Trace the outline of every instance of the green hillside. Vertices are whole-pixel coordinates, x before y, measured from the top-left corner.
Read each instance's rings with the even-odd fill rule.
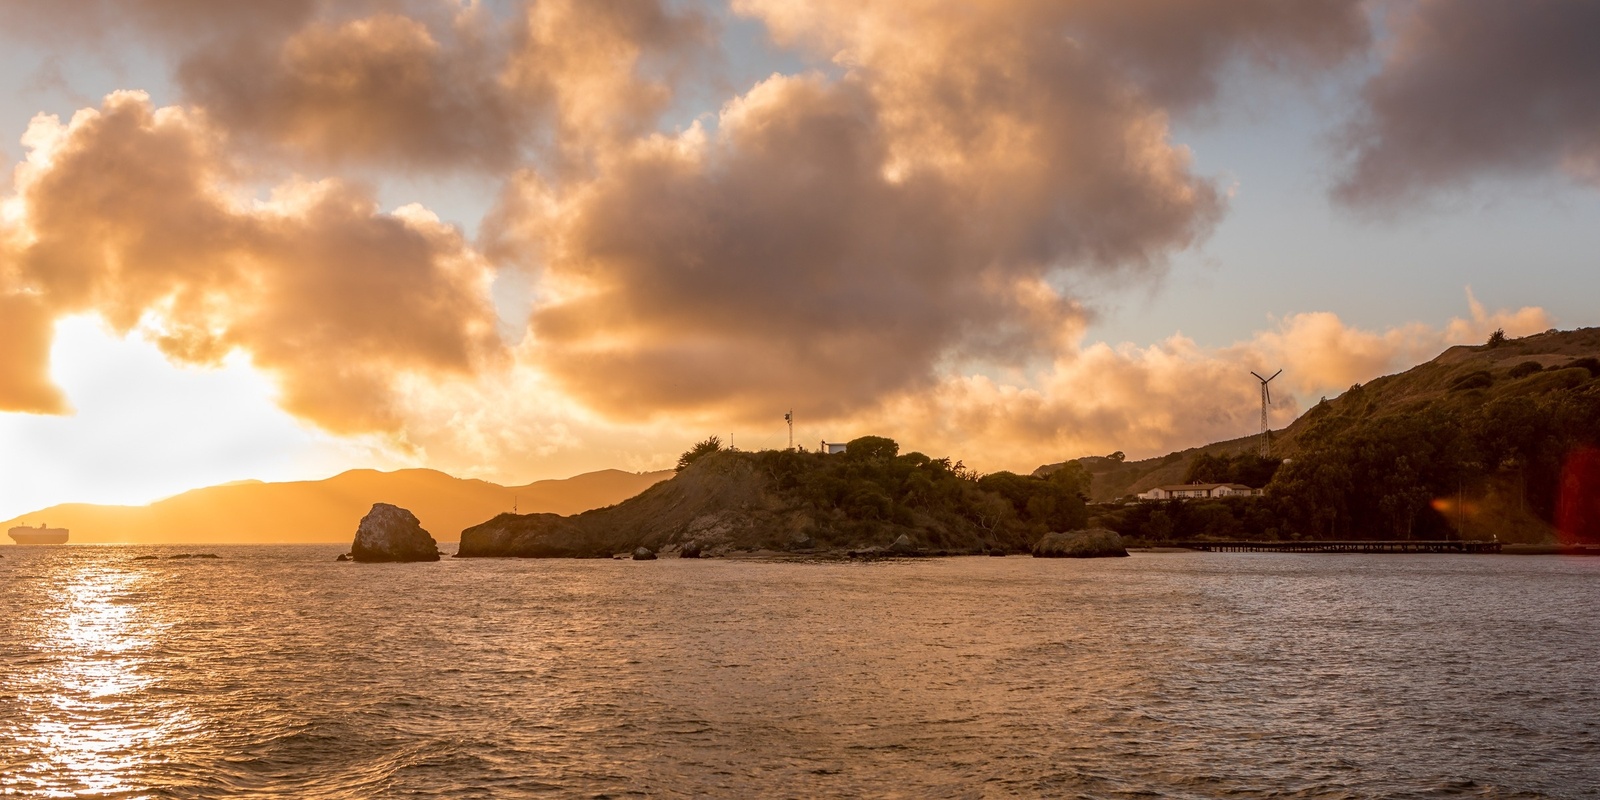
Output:
[[[1317,405],[1272,438],[1274,454],[1285,461],[1266,485],[1266,499],[1101,507],[1097,521],[1131,536],[1155,540],[1205,536],[1297,536],[1311,538],[1490,538],[1527,542],[1600,540],[1600,509],[1595,508],[1600,475],[1600,329],[1582,329],[1455,347],[1404,373],[1378,378]],[[1091,499],[1103,503],[1159,485],[1192,479],[1229,480],[1229,475],[1197,475],[1220,463],[1243,462],[1259,441],[1254,436],[1125,464],[1104,457],[1078,460],[1094,476]],[[1037,472],[1044,475],[1059,465],[1046,465]]]

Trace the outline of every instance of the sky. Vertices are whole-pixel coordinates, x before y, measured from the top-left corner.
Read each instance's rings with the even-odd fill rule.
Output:
[[[1600,325],[1600,191],[1600,6],[1583,2],[1284,0],[730,0],[284,2],[228,5],[198,0],[0,4],[0,238],[0,519],[63,501],[138,503],[225,480],[322,478],[353,467],[424,467],[511,484],[605,468],[659,469],[707,434],[750,449],[787,446],[786,411],[802,446],[874,434],[990,472],[1121,450],[1137,458],[1257,432],[1260,372],[1279,370],[1271,419],[1280,427],[1321,398],[1488,336]]]

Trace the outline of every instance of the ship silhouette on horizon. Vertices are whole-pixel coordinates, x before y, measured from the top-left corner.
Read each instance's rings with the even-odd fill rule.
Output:
[[[9,536],[17,545],[52,544],[62,544],[68,541],[69,531],[65,528],[50,528],[42,522],[38,527],[17,526],[9,529]]]

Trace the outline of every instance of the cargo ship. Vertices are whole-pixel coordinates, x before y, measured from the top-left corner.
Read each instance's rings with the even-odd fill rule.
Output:
[[[17,526],[9,529],[9,536],[18,545],[42,544],[62,544],[68,541],[68,528],[50,528],[41,523],[38,527]]]

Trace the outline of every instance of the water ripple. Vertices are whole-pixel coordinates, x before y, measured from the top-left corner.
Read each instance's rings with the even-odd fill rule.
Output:
[[[70,546],[8,549],[0,575],[0,796],[113,798],[620,797],[756,796],[1228,798],[1554,798],[1600,797],[1600,687],[1592,677],[1600,658],[1600,560],[1450,556],[1149,555],[1088,563],[984,558],[854,564],[705,561],[452,561],[422,565],[332,564],[337,547],[217,547],[221,560],[131,560],[166,548]]]

